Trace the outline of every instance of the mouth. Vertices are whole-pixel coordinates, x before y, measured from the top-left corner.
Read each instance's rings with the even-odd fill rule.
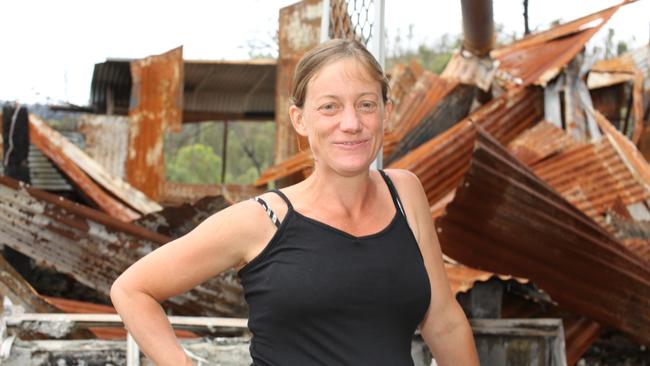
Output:
[[[363,139],[363,140],[343,141],[335,142],[334,144],[340,147],[345,148],[350,148],[350,149],[359,147],[363,146],[368,143],[369,139]]]

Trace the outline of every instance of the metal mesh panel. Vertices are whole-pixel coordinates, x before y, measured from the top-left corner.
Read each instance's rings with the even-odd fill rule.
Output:
[[[367,46],[371,38],[377,30],[374,24],[375,18],[376,4],[376,0],[331,0],[330,5],[329,39],[340,38],[351,38],[356,39]]]

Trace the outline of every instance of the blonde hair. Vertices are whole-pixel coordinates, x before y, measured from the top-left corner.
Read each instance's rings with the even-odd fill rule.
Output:
[[[304,105],[308,84],[317,72],[325,66],[333,62],[346,58],[352,58],[360,62],[371,76],[380,83],[382,96],[384,103],[388,102],[388,94],[389,90],[388,81],[376,59],[362,44],[355,40],[341,39],[334,39],[322,43],[309,51],[302,57],[297,66],[295,71],[291,96],[291,100],[292,104],[300,108]]]

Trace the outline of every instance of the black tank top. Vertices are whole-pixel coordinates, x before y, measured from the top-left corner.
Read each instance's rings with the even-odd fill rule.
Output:
[[[275,190],[287,204],[289,210],[274,236],[260,254],[239,271],[245,297],[250,309],[248,325],[252,333],[250,351],[254,366],[365,365],[381,365],[392,366],[413,365],[411,354],[411,343],[414,332],[424,316],[430,301],[430,284],[417,242],[408,224],[395,189],[387,175],[380,171],[389,188],[396,210],[395,216],[387,227],[374,234],[357,237],[296,212],[283,192]]]

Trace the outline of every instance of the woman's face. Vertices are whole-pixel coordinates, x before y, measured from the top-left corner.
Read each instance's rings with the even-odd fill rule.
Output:
[[[361,63],[351,58],[344,58],[325,66],[315,74],[308,84],[304,105],[300,108],[292,106],[290,110],[291,120],[298,133],[307,137],[316,161],[316,168],[329,168],[344,176],[354,175],[367,169],[381,147],[383,139],[383,126],[393,105],[383,103],[380,83],[372,78]]]

